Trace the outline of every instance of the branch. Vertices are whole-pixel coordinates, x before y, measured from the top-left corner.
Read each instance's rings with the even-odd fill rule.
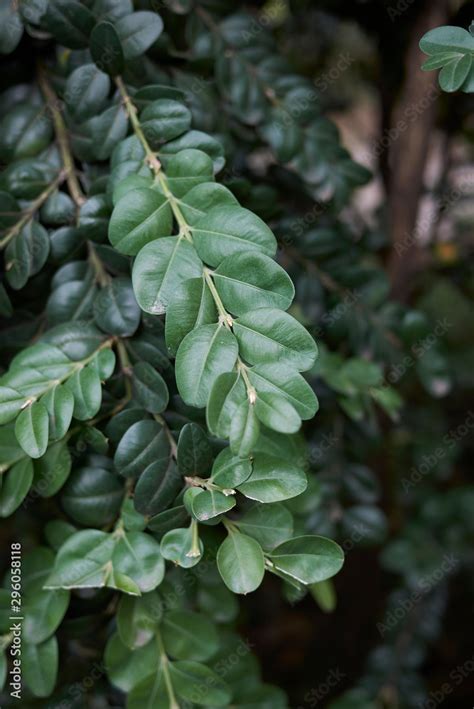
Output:
[[[56,137],[60,151],[63,164],[66,171],[66,176],[69,191],[71,197],[79,209],[86,200],[79,182],[77,178],[74,161],[70,147],[67,129],[62,116],[60,108],[60,102],[51,85],[48,79],[44,68],[40,65],[38,69],[38,82],[45,99],[53,121]]]

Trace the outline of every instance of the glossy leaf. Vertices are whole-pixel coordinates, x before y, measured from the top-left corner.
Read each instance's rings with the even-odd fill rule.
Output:
[[[168,201],[162,193],[148,188],[141,188],[129,191],[118,201],[112,214],[109,226],[109,240],[116,249],[122,253],[129,255],[136,255],[142,247],[153,240],[171,233],[172,219],[171,209]]]
[[[301,371],[308,369],[314,364],[317,354],[316,344],[307,330],[290,315],[278,310],[267,308],[262,308],[256,311],[252,311],[235,320],[233,329],[243,356],[250,364],[276,363],[287,364]]]
[[[341,569],[344,561],[344,555],[342,549],[334,542],[323,537],[313,536],[301,536],[284,542],[280,545],[269,555],[272,562],[277,569],[305,584],[317,583],[332,577]]]
[[[215,325],[203,325],[190,332],[180,344],[176,358],[176,379],[178,388],[183,399],[186,403],[193,406],[202,407],[206,405],[213,383],[221,373],[232,370],[237,359],[238,349],[237,341],[231,332],[219,323]]]
[[[294,497],[300,494],[306,489],[307,481],[304,471],[292,464],[268,455],[257,455],[254,460],[252,472],[249,478],[242,484],[238,486],[238,490],[251,499],[266,503],[277,502]]]
[[[246,594],[255,590],[259,587],[263,579],[265,567],[262,549],[256,540],[244,534],[237,532],[231,532],[220,546],[217,553],[217,563],[219,571],[225,583],[232,592],[240,594]]]
[[[202,272],[202,264],[191,244],[182,237],[165,237],[157,240],[145,246],[139,253],[134,264],[132,277],[135,294],[140,307],[147,312],[157,315],[165,312],[172,297],[177,288],[187,279],[199,277]]]
[[[224,305],[228,311],[237,316],[262,307],[272,307],[286,310],[290,305],[294,296],[294,287],[292,281],[283,269],[272,259],[258,252],[241,252],[228,257],[223,260],[213,274],[215,285]]]
[[[243,208],[231,206],[214,207],[193,226],[193,239],[199,256],[210,266],[218,266],[224,258],[243,252],[254,250],[270,256],[274,255],[276,251],[276,242],[273,233],[256,215]]]

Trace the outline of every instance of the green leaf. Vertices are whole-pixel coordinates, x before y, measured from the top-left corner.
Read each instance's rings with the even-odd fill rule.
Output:
[[[143,420],[135,423],[127,430],[120,441],[115,454],[114,463],[118,472],[125,477],[137,478],[150,468],[155,468],[159,471],[164,472],[169,464],[169,447],[164,429],[154,420]]]
[[[215,654],[220,644],[215,625],[202,615],[188,610],[171,610],[164,615],[160,630],[167,655],[180,660],[192,660],[205,661]]]
[[[172,215],[171,208],[167,199],[162,193],[154,189],[146,188],[129,190],[117,203],[113,211],[109,225],[109,239],[112,244],[119,252],[129,255],[136,255],[147,244],[158,238],[170,234],[172,227]]]
[[[73,201],[65,192],[56,191],[47,198],[40,211],[41,221],[46,224],[56,226],[60,226],[73,220],[75,215],[75,206]]]
[[[203,546],[200,539],[198,543],[197,549],[194,549],[192,531],[192,527],[187,528],[182,528],[172,529],[164,535],[161,541],[161,551],[164,558],[183,568],[190,568],[196,565],[201,560],[203,552]]]
[[[155,641],[150,642],[132,652],[115,632],[108,641],[105,650],[104,660],[108,677],[114,685],[124,692],[129,692],[147,678],[155,674],[159,665],[159,655],[158,646]]]
[[[228,206],[214,207],[192,227],[194,244],[199,255],[207,264],[214,267],[219,265],[224,258],[243,252],[254,250],[273,257],[276,252],[276,241],[272,232],[261,219],[248,210],[240,207]]]
[[[54,567],[45,585],[45,589],[53,589],[90,588],[106,586],[111,574],[111,559],[115,544],[112,535],[96,530],[82,530],[71,535],[62,546],[57,554]]]
[[[429,31],[421,39],[419,45],[422,51],[429,55],[435,55],[441,52],[451,52],[466,53],[474,51],[474,37],[466,30],[462,28],[454,26],[443,26]]]
[[[213,182],[205,182],[195,186],[186,193],[183,197],[180,204],[181,210],[188,224],[194,225],[212,209],[216,207],[227,206],[238,206],[238,201],[229,189],[223,185]]]
[[[101,383],[99,375],[95,369],[91,366],[87,366],[78,370],[67,382],[65,386],[70,390],[74,398],[74,417],[83,421],[93,418],[99,410],[101,404],[102,394]]]
[[[140,597],[122,596],[119,603],[117,615],[117,628],[122,643],[132,650],[142,647],[148,643],[155,635],[162,617],[162,602],[157,592],[151,592]]]
[[[253,450],[258,438],[260,431],[260,427],[258,419],[256,415],[256,407],[247,399],[236,409],[234,417],[230,425],[230,432],[229,437],[231,450],[236,455],[242,458],[248,457]]]
[[[211,482],[224,489],[231,489],[235,488],[249,478],[252,470],[252,465],[250,459],[244,459],[233,455],[230,448],[226,448],[219,453],[214,462],[211,473]]]
[[[9,54],[14,51],[21,39],[23,34],[23,24],[17,9],[17,5],[12,3],[8,0],[3,0],[0,6],[0,54]]]
[[[239,519],[236,523],[241,531],[257,540],[264,550],[270,551],[293,535],[293,519],[289,510],[282,504],[277,503],[268,505],[255,505]]]
[[[161,375],[154,368],[150,363],[141,361],[134,365],[132,373],[132,382],[133,396],[142,407],[147,411],[154,414],[158,414],[165,410],[168,404],[169,396],[167,387]]]
[[[152,516],[166,509],[175,499],[182,487],[183,481],[173,460],[169,460],[165,471],[161,470],[159,465],[150,466],[141,476],[135,488],[134,504],[136,509],[143,515]]]
[[[255,404],[255,413],[261,422],[268,427],[279,432],[286,433],[293,433],[300,429],[301,424],[301,420],[298,414],[294,408],[285,397],[277,393],[265,392],[261,392],[257,397]]]
[[[71,536],[61,548],[56,558],[54,569],[47,581],[45,588],[98,588],[106,586],[119,589],[132,595],[137,595],[151,591],[161,583],[164,575],[164,563],[158,543],[149,535],[141,532],[127,532],[120,530],[113,534],[109,534],[95,530],[83,530]]]
[[[48,235],[46,231],[41,225],[34,221],[30,221],[12,241],[10,241],[5,251],[5,261],[7,265],[6,278],[10,286],[16,290],[20,290],[27,282],[30,277],[37,274],[43,267],[48,257],[50,246]]]
[[[124,66],[124,54],[122,44],[118,33],[114,25],[108,21],[104,20],[95,25],[91,33],[90,40],[90,51],[96,66],[104,73],[112,76],[116,76],[122,73]]]
[[[9,387],[0,386],[0,425],[3,425],[15,419],[17,415],[21,410],[26,401],[26,397],[21,393]]]
[[[127,709],[170,709],[169,696],[161,665],[153,673],[153,674],[135,685],[128,695],[126,705]]]
[[[425,34],[420,42],[420,49],[431,57],[423,64],[422,69],[426,71],[441,68],[439,79],[440,87],[445,91],[452,92],[459,89],[470,92],[473,81],[474,73],[472,69],[472,59],[474,51],[474,37],[471,33],[462,28],[450,26],[443,26],[432,30]]]
[[[213,383],[220,374],[232,370],[237,360],[238,350],[237,342],[233,334],[219,323],[214,325],[202,325],[191,332],[184,338],[179,347],[176,358],[176,380],[179,391],[184,401],[191,406],[202,407],[206,405]]]
[[[248,376],[251,383],[256,389],[258,397],[262,398],[266,394],[277,394],[285,397],[303,420],[307,420],[313,418],[319,407],[318,401],[312,388],[301,375],[293,370],[290,366],[277,362],[256,365],[248,371]]]
[[[115,368],[116,359],[114,351],[108,348],[99,351],[89,364],[90,367],[96,371],[100,379],[105,381],[111,376]]]
[[[110,202],[107,196],[99,194],[91,196],[82,204],[79,214],[79,233],[82,235],[86,234],[90,240],[103,242],[107,234],[108,224],[110,216],[111,208]],[[100,255],[100,245],[96,245],[95,248]]]
[[[275,567],[281,571],[304,584],[311,584],[321,582],[334,576],[342,567],[344,560],[343,550],[334,542],[321,536],[301,536],[289,540],[275,548],[269,556]]]
[[[290,463],[269,455],[258,454],[254,457],[252,474],[244,483],[238,486],[238,490],[248,498],[266,503],[277,502],[294,497],[300,494],[306,489],[307,481],[304,471]]]
[[[224,153],[222,145],[219,141],[206,133],[195,130],[190,130],[172,141],[167,142],[160,150],[160,156],[165,162],[169,160],[171,156],[175,155],[184,151],[199,151],[209,156],[213,163],[213,171],[218,172],[225,165]],[[207,167],[204,173],[200,174],[202,178],[188,184],[188,190],[194,184],[208,181],[211,177],[204,179],[207,173]],[[182,195],[185,191],[180,191]]]
[[[104,526],[114,521],[120,509],[124,493],[123,481],[114,473],[98,466],[80,468],[74,471],[63,490],[61,497],[61,503],[65,512],[73,521],[85,526]]]
[[[284,270],[272,259],[258,252],[240,252],[226,258],[221,262],[212,276],[217,290],[226,309],[233,314],[237,316],[262,307],[272,307],[285,310],[290,306],[294,296],[294,287],[291,280]]]
[[[184,505],[178,505],[162,512],[154,516],[148,521],[147,526],[157,536],[161,537],[168,532],[177,528],[184,524],[188,521],[189,517],[188,513]]]
[[[191,278],[179,284],[171,295],[167,310],[167,316],[165,324],[165,333],[167,346],[171,355],[175,355],[180,343],[188,333],[201,325],[209,324],[217,320],[217,312],[214,300],[204,278]]]
[[[5,475],[0,491],[0,516],[5,518],[9,516],[18,508],[25,498],[31,486],[33,479],[33,465],[31,460],[28,458],[19,461],[13,465]]]
[[[115,25],[116,30],[121,42],[125,59],[128,60],[136,58],[145,53],[161,34],[163,27],[163,23],[159,15],[153,12],[141,11],[127,15],[118,21]]]
[[[130,279],[123,277],[117,277],[112,280],[110,284],[101,289],[95,299],[93,307],[95,322],[105,332],[123,337],[128,337],[134,334],[140,322],[140,309],[136,301]]]
[[[71,456],[66,441],[60,441],[49,447],[43,456],[36,461],[35,465],[34,492],[42,497],[50,497],[58,492],[66,481],[70,473],[72,464]]]
[[[49,2],[47,8],[46,12],[42,19],[43,26],[55,36],[61,44],[72,49],[78,49],[87,48],[89,43],[89,36],[95,23],[95,19],[92,13],[85,5],[75,0],[54,0],[54,2]]]
[[[162,98],[148,104],[142,112],[140,116],[140,123],[145,136],[149,144],[152,148],[159,149],[161,143],[168,140],[175,138],[190,128],[191,122],[191,113],[185,106],[178,102],[170,99]],[[166,174],[169,174],[169,166]]]
[[[231,532],[220,546],[217,553],[217,565],[222,578],[229,589],[233,592],[239,594],[246,594],[255,590],[260,586],[265,572],[264,557],[261,547],[255,539],[239,532]]]
[[[246,402],[248,396],[245,385],[241,376],[236,372],[228,372],[220,375],[214,382],[207,405],[206,415],[208,428],[215,435],[224,438],[229,437],[231,424],[234,420],[238,408]]]
[[[213,458],[212,451],[207,435],[200,426],[194,423],[188,423],[182,429],[178,440],[177,457],[177,462],[180,473],[184,476],[203,476],[211,467]]]
[[[165,312],[174,293],[186,279],[199,277],[202,273],[202,263],[198,257],[194,248],[184,237],[174,236],[158,239],[146,245],[139,253],[134,263],[132,275],[134,291],[139,305],[146,312],[154,314],[161,314]]]
[[[294,367],[300,371],[311,369],[317,357],[317,349],[314,340],[304,327],[289,314],[281,311],[269,308],[261,308],[243,315],[234,321],[233,330],[238,341],[243,358],[251,364],[260,364],[277,362]]]
[[[55,686],[58,668],[58,644],[55,636],[52,637],[40,644],[34,644],[24,641],[22,645],[22,667],[24,681],[35,697],[48,697],[52,692]]]
[[[234,496],[226,495],[219,491],[211,490],[204,490],[195,496],[192,502],[192,511],[195,518],[201,522],[207,521],[227,512],[237,504]]]
[[[231,692],[227,684],[216,674],[207,667],[199,663],[190,661],[179,661],[170,663],[169,668],[171,679],[177,695],[186,701],[202,704],[204,701],[206,706],[217,707],[229,705],[231,697]]]
[[[113,21],[117,20],[132,13],[133,11],[133,5],[132,0],[96,0],[93,4],[93,10],[94,14],[102,19]]]
[[[49,426],[49,422],[48,411],[41,401],[36,401],[21,411],[15,423],[15,434],[18,441],[25,452],[32,458],[40,458],[45,452],[48,444]]]
[[[201,183],[206,183],[213,178],[213,164],[211,158],[203,151],[190,148],[180,151],[169,159],[166,168],[167,181],[169,188],[176,197],[181,197],[187,194],[190,189]]]
[[[68,110],[76,121],[81,122],[93,117],[99,113],[105,108],[110,88],[110,81],[107,75],[102,72],[94,64],[83,64],[74,70],[69,76],[67,80],[64,95],[64,100]],[[95,27],[93,33],[94,34],[97,28]]]
[[[466,55],[460,56],[446,64],[441,70],[439,76],[439,84],[444,91],[453,92],[460,89],[471,69],[472,63],[472,55]]]
[[[24,616],[23,627],[24,636],[33,644],[37,645],[48,639],[56,630],[60,624],[65,614],[69,604],[69,592],[61,590],[55,591],[47,591],[39,590],[30,596],[27,594],[25,598],[23,612]]]
[[[99,115],[89,120],[88,125],[92,139],[92,147],[95,159],[100,160],[105,160],[109,158],[117,144],[124,138],[127,132],[128,122],[127,115],[123,106],[119,102],[109,108]]]
[[[52,125],[49,117],[44,115],[45,105],[33,105],[22,102],[6,114],[0,124],[0,160],[7,163],[20,158],[32,157],[48,146],[52,136]]]
[[[332,580],[326,580],[310,585],[310,592],[322,610],[327,613],[335,610],[337,601],[334,586]]]

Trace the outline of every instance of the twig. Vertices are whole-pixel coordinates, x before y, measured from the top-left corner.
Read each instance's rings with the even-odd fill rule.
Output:
[[[77,178],[74,161],[70,147],[67,130],[59,107],[60,103],[48,79],[44,68],[40,65],[38,69],[38,82],[46,101],[53,120],[54,128],[64,167],[66,171],[68,188],[71,196],[78,209],[86,200],[79,182]]]

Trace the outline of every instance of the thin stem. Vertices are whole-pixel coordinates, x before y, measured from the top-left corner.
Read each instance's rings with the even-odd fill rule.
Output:
[[[237,362],[237,368],[240,373],[241,374],[247,389],[248,397],[251,404],[255,404],[257,396],[256,390],[251,383],[247,373],[248,368],[239,356]]]
[[[123,101],[126,110],[130,119],[134,131],[144,148],[148,164],[156,175],[158,175],[161,169],[161,164],[149,144],[143,131],[137,116],[137,110],[128,93],[125,85],[121,77],[117,76],[115,80]]]
[[[228,488],[224,488],[211,482],[210,479],[204,479],[197,476],[185,476],[185,482],[192,487],[200,487],[206,490],[211,491],[215,491],[220,492],[227,496],[234,495],[236,494],[235,490]]]
[[[48,79],[44,68],[40,65],[38,71],[38,83],[45,98],[52,117],[56,136],[64,167],[67,174],[67,182],[70,195],[77,207],[80,208],[86,199],[83,193],[79,182],[77,178],[74,161],[70,147],[67,130],[60,109],[60,103]]]
[[[117,352],[122,372],[125,377],[125,384],[126,396],[131,399],[132,394],[132,390],[131,383],[130,379],[132,370],[130,361],[126,347],[121,338],[117,338],[116,343]]]
[[[225,517],[221,520],[224,526],[229,534],[239,533],[239,528],[238,530],[237,524],[229,520],[229,519]]]
[[[144,134],[137,116],[137,110],[121,78],[117,77],[116,82],[122,97],[134,131],[143,146],[147,157],[147,161],[155,173],[162,189],[169,202],[180,229],[180,236],[185,238],[192,243],[192,230],[180,209],[179,202],[171,191],[165,174],[161,169],[161,164],[157,159]],[[226,310],[211,277],[212,271],[204,267],[204,276],[218,310],[221,321],[227,329],[232,330],[233,318]],[[246,366],[239,356],[236,364],[245,382],[250,403],[254,404],[256,400],[256,391],[251,384],[246,372]]]
[[[104,266],[102,261],[98,255],[94,243],[88,239],[87,245],[88,251],[88,257],[89,261],[93,268],[96,276],[96,279],[100,286],[103,287],[107,286],[112,280],[110,276],[107,272]]]
[[[177,702],[169,671],[169,662],[160,633],[158,630],[156,636],[160,657],[162,670],[169,701],[169,705],[170,709],[180,709],[180,705]]]
[[[211,272],[208,268],[204,268],[204,274],[205,280],[207,284],[215,302],[218,311],[222,321],[227,328],[231,329],[233,322],[232,316],[227,312],[218,293],[211,276]]]
[[[67,174],[66,170],[61,170],[57,176],[53,181],[31,204],[20,219],[11,227],[0,241],[0,249],[3,249],[23,228],[33,217],[47,199],[62,183],[67,178]]]
[[[172,211],[180,229],[180,234],[190,241],[192,240],[190,227],[185,218],[181,210],[177,199],[170,190],[166,176],[162,170],[161,163],[152,149],[144,133],[137,115],[137,110],[131,98],[121,77],[116,77],[116,83],[120,92],[135,134],[140,141],[144,149],[146,155],[146,159],[170,204]]]
[[[113,338],[109,338],[102,343],[94,352],[83,360],[80,361],[73,364],[70,371],[58,379],[52,380],[45,389],[38,393],[30,396],[26,399],[21,408],[24,409],[31,405],[41,397],[52,389],[61,384],[83,368],[94,359],[94,358],[101,350],[112,347]]]
[[[159,172],[158,179],[163,191],[169,202],[176,220],[180,229],[180,234],[188,240],[192,242],[192,236],[191,229],[184,216],[180,208],[178,201],[169,188],[166,176],[163,172]]]

